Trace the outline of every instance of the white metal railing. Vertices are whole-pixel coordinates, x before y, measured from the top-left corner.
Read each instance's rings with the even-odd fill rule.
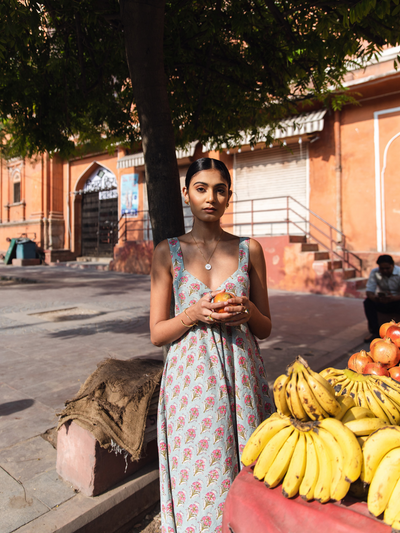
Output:
[[[270,198],[261,198],[249,200],[238,200],[231,202],[233,206],[233,212],[226,215],[222,221],[222,227],[229,229],[235,234],[253,237],[287,235],[303,235],[307,240],[319,244],[323,250],[328,251],[331,261],[340,260],[344,268],[354,268],[359,276],[362,272],[362,259],[346,248],[346,235],[291,196],[279,196]],[[136,218],[121,217],[118,228],[118,240],[152,240],[152,234],[150,218],[147,210],[139,211]],[[186,232],[192,227],[193,219],[189,206],[183,205],[185,228]],[[232,222],[228,221],[228,216],[232,216]]]

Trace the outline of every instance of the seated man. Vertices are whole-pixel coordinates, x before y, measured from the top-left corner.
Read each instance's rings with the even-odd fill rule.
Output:
[[[393,258],[389,255],[380,255],[377,260],[378,268],[372,269],[366,287],[366,294],[367,298],[364,301],[364,306],[365,314],[367,318],[369,331],[371,335],[364,339],[365,342],[370,342],[379,335],[378,311],[386,314],[393,313],[400,313],[400,267],[394,264]]]

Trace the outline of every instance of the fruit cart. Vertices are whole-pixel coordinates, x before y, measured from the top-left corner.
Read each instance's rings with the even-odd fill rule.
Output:
[[[374,364],[381,364],[384,368],[368,368],[370,354],[355,354],[349,359],[349,369],[326,368],[318,375],[300,355],[274,383],[273,392],[277,411],[257,427],[241,451],[241,461],[244,467],[233,483],[226,500],[223,521],[223,533],[247,533],[257,529],[264,533],[299,533],[322,529],[323,533],[400,532],[400,383],[390,376],[388,370],[400,361],[400,349],[386,336],[383,341],[376,340],[382,357],[388,354],[388,345],[393,353],[390,361],[377,361],[377,350],[371,350]],[[356,363],[364,366],[364,373],[350,367]]]
[[[262,533],[310,533],[320,531],[324,533],[391,533],[391,527],[372,517],[368,511],[367,504],[349,496],[345,497],[341,503],[328,503],[322,504],[316,501],[306,502],[299,496],[292,499],[287,499],[283,497],[280,486],[273,489],[269,489],[254,478],[251,467],[247,467],[242,470],[233,483],[226,500],[223,521],[222,533],[249,533],[253,532]]]

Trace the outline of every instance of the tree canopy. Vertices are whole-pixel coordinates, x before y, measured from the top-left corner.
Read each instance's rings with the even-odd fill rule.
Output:
[[[369,60],[385,44],[397,44],[400,32],[399,0],[320,1],[250,0],[168,0],[165,5],[164,44],[164,67],[167,80],[167,89],[176,144],[183,145],[194,140],[220,145],[224,142],[236,144],[238,130],[247,130],[256,142],[260,127],[277,124],[285,115],[296,113],[314,99],[341,105],[340,93],[334,93],[351,61]],[[68,155],[79,144],[81,148],[106,147],[119,142],[131,147],[141,141],[139,121],[127,60],[124,34],[131,31],[130,21],[122,18],[119,0],[3,0],[0,5],[0,115],[2,119],[3,146],[12,154],[31,155],[37,152],[50,151]]]
[[[367,61],[386,44],[397,45],[400,33],[400,0],[193,0],[1,0],[0,8],[0,149],[6,157],[31,155],[45,151],[67,157],[72,153],[112,148],[117,144],[143,149],[150,215],[155,245],[164,238],[180,235],[184,230],[175,147],[196,140],[216,146],[239,143],[239,131],[246,131],[252,143],[262,139],[261,128],[269,125],[272,131],[284,116],[302,111],[311,102],[320,101],[322,105],[340,106],[347,97],[340,92],[340,82],[350,63]]]

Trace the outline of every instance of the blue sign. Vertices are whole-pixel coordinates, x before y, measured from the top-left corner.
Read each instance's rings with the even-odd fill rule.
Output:
[[[138,188],[139,174],[128,174],[121,176],[121,193],[120,197],[121,205],[121,215],[125,215],[129,217],[138,217]]]

